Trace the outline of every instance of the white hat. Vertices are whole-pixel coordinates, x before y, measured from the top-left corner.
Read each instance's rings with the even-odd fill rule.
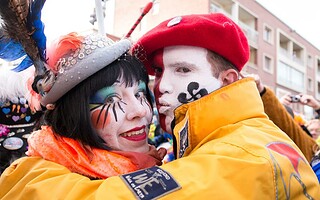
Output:
[[[51,69],[47,76],[44,80],[47,81],[41,87],[48,87],[42,95],[41,104],[44,106],[55,103],[60,98],[69,91],[84,80],[105,67],[117,59],[123,54],[129,50],[131,46],[131,42],[127,39],[123,39],[117,42],[112,41],[109,37],[96,34],[92,34],[85,36],[80,36],[75,33],[70,33],[65,37],[61,38],[52,46],[47,49],[48,64]],[[62,53],[56,50],[62,48],[65,53]],[[74,45],[74,38],[79,43]],[[71,44],[71,47],[65,47]]]

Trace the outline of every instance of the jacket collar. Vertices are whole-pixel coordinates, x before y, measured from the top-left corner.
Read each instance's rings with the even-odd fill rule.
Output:
[[[214,138],[218,138],[223,137],[220,132],[215,134],[215,130],[226,126],[230,124],[234,124],[250,118],[265,118],[267,117],[264,111],[263,104],[255,83],[252,78],[246,78],[235,82],[227,86],[221,88],[193,102],[178,107],[175,111],[175,123],[174,134],[177,141],[177,158],[188,155],[197,145],[204,142],[203,140],[209,135]],[[221,133],[226,133],[225,131]]]

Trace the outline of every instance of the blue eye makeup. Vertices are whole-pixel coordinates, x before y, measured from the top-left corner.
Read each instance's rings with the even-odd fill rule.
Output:
[[[115,93],[115,89],[114,86],[109,86],[111,87],[106,87],[99,90],[93,95],[90,98],[90,104],[104,104],[107,97],[110,96],[110,95]]]
[[[142,90],[146,91],[146,87],[147,89],[146,84],[146,83],[142,81],[139,81],[138,89],[141,91]]]

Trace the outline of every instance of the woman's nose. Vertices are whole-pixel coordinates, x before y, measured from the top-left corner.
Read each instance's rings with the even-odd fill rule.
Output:
[[[131,120],[136,118],[140,118],[145,117],[148,111],[148,107],[149,107],[146,101],[148,100],[143,101],[145,100],[134,99],[136,100],[130,104],[132,105],[128,104],[127,115],[128,120]]]

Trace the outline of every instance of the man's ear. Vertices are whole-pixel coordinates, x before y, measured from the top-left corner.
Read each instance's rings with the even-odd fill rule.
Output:
[[[239,75],[237,71],[233,69],[229,69],[227,70],[226,70],[220,73],[219,78],[222,82],[222,86],[225,86],[230,84],[238,80],[239,79]]]

